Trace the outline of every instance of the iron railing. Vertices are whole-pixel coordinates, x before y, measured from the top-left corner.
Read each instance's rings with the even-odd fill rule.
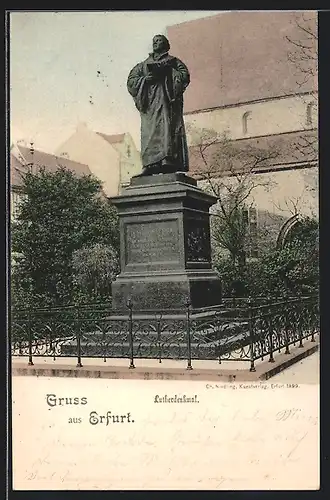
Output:
[[[187,369],[192,369],[192,359],[227,361],[250,361],[250,371],[255,371],[255,360],[268,358],[273,363],[275,354],[283,352],[289,355],[291,346],[303,347],[303,342],[307,339],[315,342],[315,337],[319,332],[319,301],[317,296],[256,300],[224,300],[221,306],[194,311],[188,303],[185,310],[175,311],[170,314],[151,311],[134,311],[134,305],[129,300],[126,313],[111,310],[110,304],[100,304],[74,305],[60,308],[12,310],[11,319],[11,351],[13,356],[27,356],[29,365],[33,365],[33,358],[40,356],[50,356],[55,360],[59,357],[76,357],[78,367],[82,367],[82,358],[87,357],[103,358],[105,362],[109,358],[128,358],[130,368],[134,368],[134,358],[157,358],[160,364],[164,358],[187,360]]]

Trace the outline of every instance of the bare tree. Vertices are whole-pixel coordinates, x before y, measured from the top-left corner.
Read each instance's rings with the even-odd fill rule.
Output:
[[[302,12],[294,14],[294,22],[295,26],[294,35],[285,37],[289,43],[288,56],[289,61],[295,66],[297,77],[297,84],[300,89],[304,90],[306,84],[312,84],[312,88],[317,87],[318,50],[317,45],[317,30],[316,13],[310,12]]]
[[[278,211],[283,211],[281,212],[289,213],[291,218],[292,217],[298,215],[300,215],[301,211],[301,206],[304,193],[303,191],[299,196],[293,197],[288,198],[284,200],[284,207],[275,202],[273,202]]]
[[[318,111],[317,77],[318,71],[318,42],[316,12],[297,12],[294,16],[294,31],[292,36],[285,36],[288,43],[288,59],[294,70],[296,77],[296,84],[301,98],[304,102],[306,106],[306,120],[304,126],[309,130],[312,126],[313,115]],[[304,134],[298,138],[295,144],[297,155],[307,157],[315,163],[318,159],[318,138],[316,133]]]
[[[266,166],[279,155],[279,151],[275,149],[264,149],[245,143],[242,147],[242,142],[230,140],[227,133],[219,134],[212,130],[203,128],[199,129],[188,123],[187,130],[191,140],[190,155],[191,169],[199,179],[203,188],[218,199],[212,211],[212,237],[219,246],[229,252],[232,260],[240,266],[244,266],[246,249],[251,235],[248,229],[247,209],[250,196],[253,190],[259,186],[269,185],[270,181],[261,180],[257,173],[261,168]]]

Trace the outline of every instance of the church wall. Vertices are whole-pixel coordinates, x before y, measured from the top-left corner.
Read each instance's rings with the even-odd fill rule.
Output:
[[[220,134],[227,132],[230,139],[237,139],[277,134],[316,128],[318,120],[317,113],[316,99],[315,95],[307,94],[273,99],[260,102],[248,103],[221,108],[216,108],[212,110],[197,113],[185,114],[184,120],[188,130],[190,125],[199,128],[204,128],[213,130]],[[191,143],[190,136],[187,129],[188,143]]]

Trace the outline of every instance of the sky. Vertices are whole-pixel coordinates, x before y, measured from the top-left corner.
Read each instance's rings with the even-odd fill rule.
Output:
[[[34,143],[35,148],[51,153],[73,134],[79,123],[85,123],[89,129],[110,134],[129,132],[140,149],[140,116],[126,87],[127,76],[133,66],[146,58],[152,47],[152,37],[159,33],[165,33],[167,26],[216,14],[220,11],[133,11],[79,12],[12,12],[10,16],[10,122],[11,144],[18,142],[25,144]]]

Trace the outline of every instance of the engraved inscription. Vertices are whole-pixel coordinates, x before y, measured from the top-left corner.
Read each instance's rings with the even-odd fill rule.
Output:
[[[164,221],[126,224],[126,264],[145,263],[156,263],[172,261],[177,261],[179,252],[179,229],[177,220],[168,220]]]

